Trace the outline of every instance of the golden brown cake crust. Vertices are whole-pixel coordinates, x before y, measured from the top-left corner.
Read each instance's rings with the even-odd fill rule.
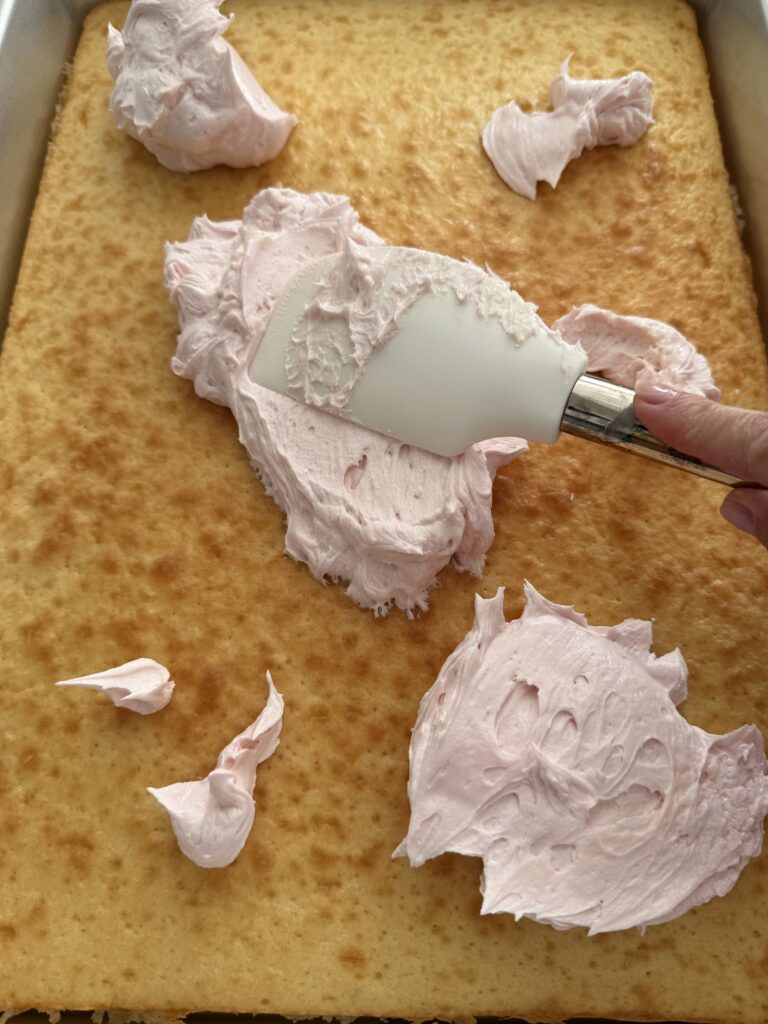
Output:
[[[727,402],[766,406],[768,378],[744,256],[739,246],[693,14],[676,0],[459,2],[242,0],[228,35],[277,103],[301,119],[282,156],[262,169],[175,175],[112,126],[107,110],[106,23],[122,24],[127,2],[105,3],[88,18],[33,222],[0,371],[0,644],[3,656],[0,768],[0,1005],[401,1016],[521,1015],[538,1021],[585,1015],[756,1023],[768,1018],[768,857],[750,865],[732,893],[661,927],[595,938],[478,914],[480,861],[446,855],[416,871],[389,856],[407,827],[407,744],[419,699],[472,621],[472,596],[508,585],[507,614],[519,613],[524,576],[554,602],[573,603],[597,623],[655,616],[658,653],[680,645],[692,671],[688,719],[714,732],[754,721],[768,733],[764,630],[768,615],[768,560],[757,544],[719,520],[720,488],[569,439],[521,458],[499,474],[493,499],[497,535],[481,582],[446,569],[425,616],[375,619],[282,554],[283,518],[251,471],[229,412],[201,400],[169,370],[177,324],[162,284],[162,242],[186,237],[192,217],[235,218],[256,190],[271,184],[348,193],[366,223],[386,238],[488,263],[552,320],[580,301],[671,321],[707,354]],[[492,109],[513,97],[542,107],[552,74],[571,50],[574,75],[606,77],[641,68],[655,79],[657,124],[634,148],[593,150],[568,167],[556,192],[543,185],[534,204],[507,190],[480,149],[479,132]],[[282,746],[259,771],[256,824],[242,855],[230,869],[203,871],[180,855],[166,817],[144,788],[205,775],[221,747],[263,706],[267,667],[287,700]],[[151,719],[118,712],[92,692],[54,690],[50,683],[143,655],[169,665],[178,685],[172,705]]]

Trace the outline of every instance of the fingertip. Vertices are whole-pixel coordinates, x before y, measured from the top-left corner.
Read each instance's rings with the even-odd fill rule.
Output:
[[[636,389],[633,409],[635,417],[648,429],[672,447],[690,454],[698,454],[689,444],[691,427],[701,416],[701,411],[698,406],[698,397],[689,393],[659,382],[640,383]],[[701,399],[706,406],[710,405],[709,401]]]
[[[732,525],[744,532],[759,539],[762,544],[768,547],[768,490],[755,487],[737,487],[728,494],[721,505],[721,515]]]
[[[654,382],[647,382],[637,384],[633,405],[636,418],[654,432],[664,431],[664,436],[671,429],[676,436],[679,432],[679,411],[681,404],[678,400],[688,394],[664,383]]]
[[[662,405],[677,397],[681,392],[677,389],[666,384],[658,383],[639,383],[636,389],[635,396],[635,400],[641,403],[655,406]]]
[[[733,491],[723,500],[720,511],[723,518],[738,529],[751,535],[755,535],[755,517],[748,505],[735,496]]]

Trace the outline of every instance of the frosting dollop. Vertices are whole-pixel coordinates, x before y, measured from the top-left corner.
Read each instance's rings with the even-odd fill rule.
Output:
[[[287,515],[286,553],[307,565],[315,577],[349,581],[347,595],[361,606],[383,614],[392,604],[406,611],[427,607],[427,593],[437,573],[451,561],[456,569],[479,575],[494,534],[491,507],[493,477],[497,469],[528,448],[518,438],[502,438],[475,445],[462,455],[448,459],[395,441],[256,385],[246,371],[263,336],[275,304],[293,274],[309,261],[354,247],[383,246],[383,240],[362,225],[347,198],[323,193],[303,194],[287,189],[267,189],[251,200],[240,221],[213,223],[205,217],[195,219],[187,242],[166,244],[165,279],[182,328],[172,366],[178,375],[192,379],[198,395],[231,408],[238,422],[240,438],[267,491]]]
[[[206,868],[224,867],[232,863],[241,851],[251,830],[255,815],[254,789],[258,765],[270,757],[279,745],[284,703],[267,671],[266,677],[269,690],[267,703],[257,719],[245,730],[239,734],[221,751],[214,769],[202,780],[172,784],[161,788],[148,787],[148,791],[168,812],[180,850],[197,865]]]
[[[567,341],[581,344],[588,355],[588,372],[604,375],[619,384],[634,388],[643,383],[663,383],[718,401],[721,393],[715,384],[707,360],[683,334],[668,323],[642,317],[620,315],[592,304],[585,304],[573,308],[551,326]]]
[[[151,714],[164,708],[171,699],[175,684],[171,679],[169,670],[154,660],[146,658],[140,658],[110,669],[76,678],[59,681],[53,685],[60,686],[79,686],[97,690],[105,694],[115,706],[144,715]]]
[[[526,583],[526,605],[520,620],[505,622],[502,589],[490,601],[476,597],[474,626],[443,666],[433,686],[423,697],[411,739],[409,792],[411,816],[408,834],[393,856],[408,856],[413,867],[448,851],[483,858],[482,913],[508,912],[562,929],[584,925],[592,934],[664,922],[731,889],[748,860],[760,853],[768,801],[768,782],[762,736],[751,724],[719,737],[689,724],[675,708],[686,696],[686,665],[678,650],[657,658],[650,651],[651,623],[630,619],[612,627],[593,627],[572,608],[551,604]]]
[[[653,82],[645,73],[636,71],[617,79],[601,80],[577,80],[568,74],[569,56],[549,87],[553,111],[527,114],[513,101],[493,112],[482,133],[482,143],[498,174],[510,188],[528,198],[535,199],[537,181],[544,181],[555,188],[566,165],[587,149],[605,145],[630,146],[639,140],[653,122]]]
[[[237,167],[258,166],[280,153],[297,121],[293,115],[283,112],[261,87],[234,48],[221,37],[230,20],[217,11],[222,0],[133,0],[121,33],[109,24],[107,58],[109,70],[115,82],[109,106],[116,126],[144,144],[166,168],[176,171],[197,171],[221,164]]]

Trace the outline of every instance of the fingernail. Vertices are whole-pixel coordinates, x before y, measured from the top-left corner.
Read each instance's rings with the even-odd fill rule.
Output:
[[[756,535],[756,525],[754,516],[752,510],[733,496],[729,496],[723,503],[721,507],[721,514],[727,521],[737,528],[751,535]]]
[[[653,405],[658,405],[663,404],[676,397],[680,392],[674,388],[659,384],[640,384],[636,391],[636,395],[640,400]]]

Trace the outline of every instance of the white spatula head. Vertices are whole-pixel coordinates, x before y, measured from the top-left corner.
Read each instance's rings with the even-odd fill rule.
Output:
[[[456,455],[480,440],[511,435],[550,444],[558,438],[563,411],[575,383],[586,367],[587,358],[579,346],[565,344],[505,282],[473,265],[411,248],[363,247],[350,244],[345,251],[310,263],[292,278],[273,312],[269,327],[250,365],[249,374],[256,383],[399,440],[447,456]]]

